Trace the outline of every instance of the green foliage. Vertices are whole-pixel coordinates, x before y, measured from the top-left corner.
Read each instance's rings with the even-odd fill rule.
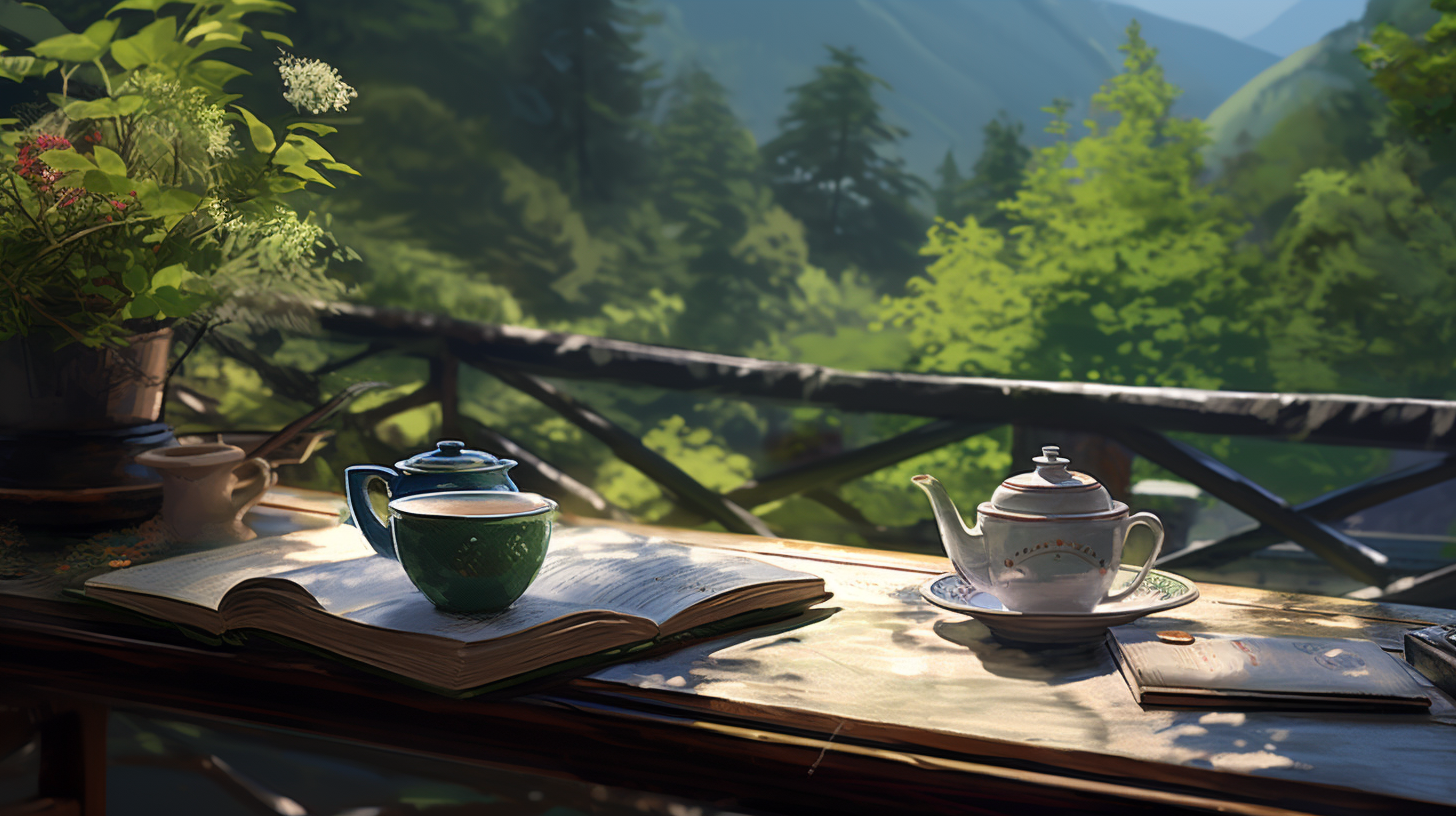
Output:
[[[965,181],[957,196],[956,214],[946,220],[960,221],[967,215],[973,216],[983,225],[1001,228],[1009,224],[1006,214],[999,208],[1000,202],[1011,200],[1022,187],[1032,152],[1022,141],[1024,127],[1021,122],[1012,120],[1003,112],[997,118],[989,121],[984,128],[982,152],[973,167],[971,177]]]
[[[1249,386],[1256,375],[1258,345],[1241,304],[1251,290],[1245,274],[1252,260],[1237,244],[1243,228],[1214,194],[1197,184],[1204,135],[1201,122],[1172,118],[1170,108],[1178,92],[1165,78],[1136,23],[1129,27],[1124,70],[1093,97],[1098,118],[1086,121],[1087,135],[1075,142],[1063,140],[1038,151],[1015,198],[1000,205],[1012,222],[1009,238],[968,218],[963,225],[937,223],[923,252],[937,259],[925,277],[910,281],[907,296],[886,302],[885,320],[909,328],[923,369],[952,372],[1195,387]],[[1065,105],[1055,105],[1049,132],[1066,135]]]
[[[1363,64],[1372,71],[1371,82],[1388,96],[1391,113],[1402,127],[1417,138],[1437,140],[1448,145],[1456,135],[1456,55],[1456,0],[1431,0],[1430,7],[1441,14],[1440,18],[1421,37],[1412,37],[1391,23],[1382,23],[1370,34],[1370,42],[1361,44],[1356,54]]]
[[[323,275],[330,256],[323,229],[309,216],[301,217],[282,197],[314,182],[333,187],[319,169],[354,173],[309,136],[288,132],[280,137],[222,88],[245,70],[208,56],[222,49],[243,49],[243,38],[256,33],[241,21],[249,13],[285,11],[289,6],[270,0],[244,4],[182,0],[165,3],[123,2],[80,34],[61,34],[31,45],[28,55],[8,54],[0,74],[14,81],[39,81],[57,73],[61,91],[50,96],[53,110],[28,127],[9,119],[0,145],[0,339],[42,331],[59,339],[95,346],[117,341],[149,323],[187,317],[201,308],[223,306],[235,318],[244,300],[278,296],[282,290],[314,294],[339,291]],[[99,98],[72,97],[70,83],[83,77],[105,89]],[[151,11],[154,18],[134,31],[114,15],[134,10]],[[241,121],[248,133],[251,151],[233,141],[231,121]],[[180,16],[161,16],[161,6],[182,7]]]
[[[1446,398],[1456,395],[1456,370],[1450,350],[1456,342],[1456,276],[1456,225],[1450,211],[1430,199],[1412,179],[1423,161],[1409,150],[1393,145],[1354,171],[1312,169],[1299,182],[1301,199],[1276,240],[1277,265],[1267,305],[1271,368],[1280,389]]]
[[[806,227],[814,263],[836,272],[854,264],[882,286],[893,290],[916,270],[915,249],[923,238],[924,218],[916,211],[913,199],[927,190],[924,182],[905,169],[903,160],[893,157],[895,146],[908,132],[884,119],[875,91],[890,86],[864,69],[864,59],[852,49],[828,47],[830,62],[817,68],[814,79],[793,89],[788,111],[779,121],[781,133],[762,148],[777,200]]]

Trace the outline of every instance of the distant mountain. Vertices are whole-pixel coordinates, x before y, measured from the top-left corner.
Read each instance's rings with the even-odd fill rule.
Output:
[[[1142,24],[1144,37],[1157,48],[1168,78],[1185,90],[1176,108],[1182,115],[1202,117],[1278,59],[1274,55],[1223,35],[1104,0],[761,0],[649,0],[662,19],[643,42],[651,58],[662,62],[666,76],[695,62],[708,70],[730,90],[733,107],[761,144],[774,137],[790,97],[787,89],[806,82],[826,59],[825,45],[852,46],[867,59],[866,68],[894,87],[880,95],[891,119],[912,133],[901,151],[911,170],[929,180],[949,147],[965,169],[979,156],[983,125],[1003,110],[1025,123],[1029,137],[1045,143],[1046,106],[1059,96],[1074,101],[1073,120],[1085,116],[1090,98],[1102,82],[1120,72],[1125,28],[1135,16]]]
[[[1244,42],[1283,57],[1288,56],[1318,41],[1327,34],[1363,16],[1366,6],[1365,0],[1300,0],[1258,32],[1243,38]]]
[[[1316,162],[1327,162],[1343,153],[1348,160],[1351,146],[1358,142],[1368,145],[1373,140],[1364,138],[1385,102],[1369,82],[1369,73],[1353,54],[1362,39],[1380,23],[1389,23],[1411,34],[1423,32],[1438,18],[1427,0],[1372,0],[1362,17],[1329,33],[1262,72],[1220,105],[1207,119],[1213,142],[1206,153],[1212,167],[1250,150],[1269,156],[1278,155],[1280,166],[1290,173],[1301,173]],[[1309,2],[1337,4],[1341,0],[1305,0]]]

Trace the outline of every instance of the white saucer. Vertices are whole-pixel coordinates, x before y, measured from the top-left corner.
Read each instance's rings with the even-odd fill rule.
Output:
[[[1138,589],[1123,599],[1099,605],[1087,613],[1058,613],[1020,612],[1009,610],[990,593],[977,591],[953,572],[927,580],[920,588],[921,595],[930,603],[943,609],[968,615],[987,626],[998,640],[1016,645],[1077,645],[1101,643],[1109,627],[1125,624],[1147,615],[1175,608],[1190,603],[1199,597],[1198,589],[1191,580],[1165,571],[1152,569]],[[1139,567],[1121,566],[1118,571],[1127,577],[1113,583],[1114,588],[1135,576]]]

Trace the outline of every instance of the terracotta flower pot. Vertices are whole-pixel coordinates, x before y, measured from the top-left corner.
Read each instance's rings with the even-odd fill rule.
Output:
[[[92,349],[77,345],[56,349],[40,338],[14,338],[0,343],[0,519],[27,524],[68,527],[140,520],[155,515],[161,505],[161,478],[156,472],[135,462],[137,453],[177,444],[171,432],[160,420],[166,371],[173,335],[170,328],[133,337],[128,347],[117,349]]]

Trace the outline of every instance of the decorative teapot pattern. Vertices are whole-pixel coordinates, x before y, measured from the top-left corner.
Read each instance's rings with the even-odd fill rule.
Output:
[[[369,487],[376,481],[382,483],[389,499],[424,493],[472,490],[519,492],[506,471],[518,464],[515,460],[497,458],[487,452],[467,449],[461,440],[441,440],[434,451],[425,452],[395,463],[395,469],[377,465],[357,465],[346,468],[344,473],[347,501],[352,517],[378,554],[395,559],[395,553],[381,543],[391,541],[386,524],[373,509],[369,497]]]

